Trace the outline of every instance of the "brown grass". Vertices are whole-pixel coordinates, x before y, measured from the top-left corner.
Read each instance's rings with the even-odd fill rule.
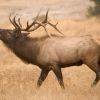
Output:
[[[40,69],[37,66],[33,65],[27,65],[22,62],[6,48],[5,47],[1,41],[0,43],[0,100],[100,100],[100,82],[95,88],[91,88],[91,84],[95,78],[95,73],[90,70],[87,66],[83,65],[78,67],[76,66],[68,68],[62,69],[63,74],[64,78],[64,81],[66,89],[62,91],[53,72],[50,72],[47,78],[43,84],[40,89],[37,88],[36,83],[40,73]],[[98,37],[100,33],[100,21],[94,18],[93,19],[85,20],[59,20],[59,24],[58,26],[62,32],[63,31],[67,36],[84,35],[90,34],[94,36],[94,40],[95,38],[99,44],[99,37]],[[31,34],[34,36],[40,36],[44,34],[45,33],[41,27],[41,29]],[[5,22],[1,24],[0,27],[11,27],[8,21],[6,24]],[[48,27],[50,33],[57,33],[50,27]]]

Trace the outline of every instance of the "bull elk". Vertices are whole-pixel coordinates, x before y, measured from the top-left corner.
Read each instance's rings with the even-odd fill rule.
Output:
[[[23,61],[27,63],[29,63],[37,65],[41,69],[41,73],[39,78],[37,84],[39,87],[41,86],[43,82],[46,78],[49,72],[50,71],[52,70],[56,76],[61,87],[64,88],[63,76],[62,75],[61,68],[72,66],[85,64],[92,70],[96,73],[96,77],[93,83],[93,85],[96,85],[100,79],[100,46],[93,40],[91,36],[76,36],[70,37],[62,36],[64,37],[56,36],[52,36],[52,38],[51,38],[48,36],[44,36],[40,38],[36,38],[30,37],[28,36],[29,32],[33,31],[40,27],[41,26],[45,27],[45,24],[49,24],[54,27],[58,32],[58,29],[51,24],[52,23],[47,22],[47,11],[45,20],[42,22],[41,23],[37,22],[37,16],[36,19],[32,22],[33,23],[29,25],[27,21],[27,27],[24,29],[23,29],[19,18],[17,23],[15,16],[12,21],[10,17],[9,18],[10,22],[12,23],[15,28],[16,29],[11,30],[7,29],[0,29],[0,40],[2,40],[5,45],[18,57]],[[25,33],[22,31],[26,31]]]

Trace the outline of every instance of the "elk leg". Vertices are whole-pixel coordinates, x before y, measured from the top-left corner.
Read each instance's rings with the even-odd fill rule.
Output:
[[[96,76],[96,77],[91,86],[94,86],[99,82],[100,78],[100,68],[98,63],[98,59],[97,61],[93,60],[96,62],[88,63],[87,64],[91,70],[95,72]]]
[[[100,72],[94,72],[96,73],[96,77],[92,85],[93,86],[97,85],[98,81],[99,83],[100,77]]]
[[[38,80],[37,85],[39,88],[41,86],[43,82],[46,78],[50,70],[42,69],[40,76]]]
[[[95,72],[96,76],[95,80],[93,81],[92,86],[96,86],[100,79],[100,67],[98,65],[94,65],[91,69]]]
[[[95,72],[96,76],[96,77],[91,86],[96,86],[100,79],[100,70],[99,72],[100,68],[95,66],[92,68],[91,69]],[[98,68],[99,68],[99,69],[98,70]]]
[[[52,69],[55,74],[60,85],[62,89],[66,88],[64,86],[63,78],[61,70],[61,68],[57,67],[53,67]]]

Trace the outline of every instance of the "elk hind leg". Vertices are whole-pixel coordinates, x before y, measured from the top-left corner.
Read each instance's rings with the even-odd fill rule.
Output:
[[[98,85],[96,84],[99,82],[100,78],[100,67],[98,63],[99,62],[94,60],[95,62],[93,64],[93,61],[90,65],[90,63],[87,64],[91,70],[95,72],[96,76],[95,80],[93,81],[92,86]]]
[[[93,86],[97,85],[98,81],[99,83],[100,77],[100,68],[99,61],[97,60],[99,60],[97,56],[95,57],[91,60],[89,62],[88,58],[87,60],[85,60],[85,64],[93,71],[95,72],[96,76],[96,77],[91,86]],[[90,59],[92,58],[89,58],[89,60]]]
[[[93,86],[97,85],[98,81],[99,83],[100,77],[100,71],[96,71],[95,74],[96,72],[96,77],[92,85]]]

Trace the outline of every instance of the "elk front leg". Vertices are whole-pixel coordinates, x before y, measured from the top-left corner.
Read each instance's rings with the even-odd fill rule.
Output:
[[[40,76],[38,80],[37,85],[39,88],[41,86],[43,82],[46,78],[50,70],[42,69]]]

